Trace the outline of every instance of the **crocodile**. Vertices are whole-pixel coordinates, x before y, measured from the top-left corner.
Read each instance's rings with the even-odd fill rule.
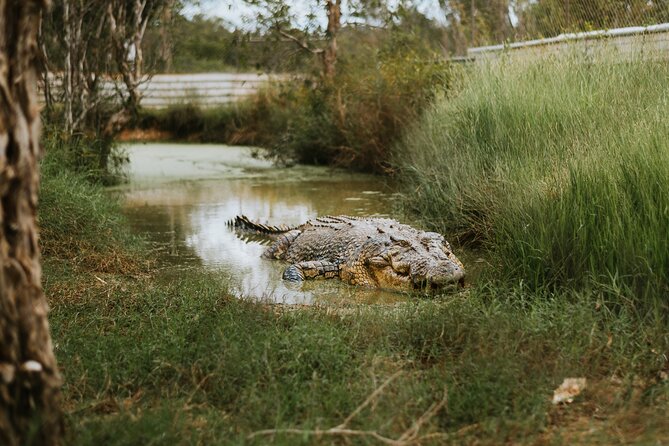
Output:
[[[263,253],[264,258],[282,260],[290,263],[283,273],[283,280],[291,282],[300,282],[310,279],[339,278],[349,284],[400,290],[423,289],[439,289],[452,285],[464,285],[465,272],[462,263],[454,254],[450,245],[441,234],[419,230],[392,219],[371,217],[327,216],[312,219],[299,226],[274,226],[257,223],[242,215],[228,223],[233,227],[274,237],[274,241]]]

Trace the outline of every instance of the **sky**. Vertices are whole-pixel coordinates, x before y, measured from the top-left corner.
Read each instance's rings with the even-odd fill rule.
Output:
[[[255,29],[255,9],[242,0],[200,0],[199,5],[186,7],[183,13],[187,16],[201,14],[208,17],[220,17],[230,29],[236,29],[251,31]],[[318,19],[316,25],[325,28],[327,20],[321,2],[314,0],[287,0],[292,12],[297,18],[296,26],[300,28],[306,28],[308,24],[307,14],[311,11]],[[418,10],[428,18],[442,24],[446,24],[445,15],[439,4],[439,0],[415,0]],[[512,6],[516,2],[510,2],[509,9],[509,17],[513,25],[517,25],[518,19]],[[348,2],[344,0],[342,4],[342,17],[344,22],[351,21],[350,15],[347,17],[347,7]],[[387,0],[391,8],[400,2],[397,0]]]
[[[184,12],[187,16],[199,13],[210,17],[219,17],[232,28],[247,30],[254,30],[254,9],[246,4],[243,0],[201,0],[199,6],[188,6]],[[297,27],[305,27],[307,23],[307,16],[311,9],[318,18],[319,25],[323,26],[327,23],[323,6],[314,6],[317,2],[313,0],[292,0],[287,2],[291,8],[291,12],[297,16]],[[444,23],[445,19],[443,12],[440,8],[437,0],[418,0],[418,10],[431,19]],[[342,20],[347,21],[346,1],[343,1]],[[396,0],[389,0],[389,5],[398,4]]]

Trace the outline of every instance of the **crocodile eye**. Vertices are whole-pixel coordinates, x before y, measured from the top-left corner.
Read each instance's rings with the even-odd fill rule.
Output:
[[[405,239],[401,239],[391,236],[391,241],[395,244],[401,247],[407,248],[411,247],[411,243]]]
[[[445,241],[442,235],[438,233],[434,232],[426,232],[422,234],[421,241],[424,243],[437,242],[437,243]]]
[[[397,246],[393,246],[388,250],[387,255],[386,257],[391,258],[400,254],[400,250],[399,249]]]

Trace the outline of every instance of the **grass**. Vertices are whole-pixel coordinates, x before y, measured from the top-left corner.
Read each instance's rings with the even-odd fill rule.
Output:
[[[106,284],[90,280],[86,291],[62,300],[47,288],[52,300],[51,320],[57,355],[66,375],[65,396],[72,444],[170,444],[264,444],[271,439],[273,444],[328,444],[330,440],[288,435],[245,440],[250,433],[267,428],[328,428],[339,424],[397,369],[404,372],[386,388],[374,406],[353,419],[350,427],[396,438],[448,391],[448,406],[425,424],[422,433],[449,432],[457,445],[463,428],[473,431],[464,437],[493,445],[499,441],[522,442],[565,423],[554,423],[551,418],[564,413],[592,415],[594,410],[606,420],[624,419],[626,413],[654,407],[666,408],[669,384],[659,378],[667,363],[660,354],[669,348],[666,327],[640,323],[632,314],[613,315],[606,306],[594,306],[592,296],[574,295],[528,302],[512,290],[493,293],[477,291],[446,300],[420,301],[392,308],[357,307],[338,311],[322,307],[308,310],[282,311],[230,298],[219,278],[195,275],[172,280],[106,280]],[[553,390],[566,376],[587,376],[593,389],[569,408],[553,408],[549,401]],[[598,435],[609,438],[603,423]]]
[[[164,275],[134,266],[143,255],[124,234],[127,230],[115,204],[96,187],[82,180],[61,182],[72,188],[50,189],[60,199],[41,202],[42,225],[64,224],[71,236],[97,253],[81,264],[63,240],[48,240],[44,265],[45,287],[51,308],[50,319],[56,354],[65,378],[63,392],[68,421],[68,444],[330,444],[333,438],[286,434],[248,439],[252,432],[268,428],[323,429],[338,425],[377,388],[400,369],[401,374],[387,386],[376,401],[348,423],[351,429],[371,431],[396,439],[447,392],[447,405],[421,427],[421,434],[449,433],[450,437],[433,437],[433,443],[524,443],[583,434],[600,441],[613,441],[611,426],[616,426],[625,440],[669,438],[663,419],[668,400],[667,363],[663,353],[669,350],[668,329],[656,320],[642,319],[625,308],[613,311],[599,293],[569,293],[536,297],[519,288],[472,288],[458,295],[413,302],[397,306],[321,307],[305,309],[277,308],[231,298],[226,292],[226,282],[216,275],[176,270]],[[570,407],[556,408],[549,403],[552,390],[567,376],[587,376],[591,387]],[[106,263],[112,244],[122,262]],[[79,223],[57,220],[63,209]],[[599,420],[580,431],[583,419],[590,420],[595,413]],[[348,439],[355,444],[375,444],[367,437]],[[43,187],[53,184],[48,170]],[[635,414],[644,413],[642,429]]]
[[[55,150],[45,162],[40,214],[44,252],[44,279],[55,351],[64,376],[63,398],[68,420],[68,444],[379,444],[369,436],[341,437],[281,433],[250,438],[251,433],[265,429],[327,429],[340,424],[384,383],[389,382],[375,399],[348,422],[347,427],[397,439],[447,394],[445,406],[422,421],[420,435],[431,435],[420,444],[645,444],[669,442],[666,417],[669,406],[669,322],[661,306],[641,305],[652,287],[663,286],[664,271],[644,272],[648,285],[630,281],[622,255],[602,256],[606,247],[631,249],[631,255],[647,255],[633,244],[643,235],[649,237],[643,249],[663,247],[657,232],[661,226],[665,162],[655,150],[664,146],[655,129],[665,129],[660,112],[662,67],[557,65],[550,61],[533,67],[504,66],[468,76],[451,99],[440,101],[406,142],[404,176],[414,198],[411,202],[433,226],[491,250],[489,271],[475,285],[459,293],[395,305],[297,308],[268,306],[229,297],[225,280],[214,273],[176,270],[152,271],[142,241],[129,236],[118,201],[80,174],[62,168]],[[570,405],[552,406],[552,391],[567,377],[587,377],[589,387]],[[614,98],[620,109],[614,114],[603,105],[604,90],[618,83],[634,87],[645,103],[624,92]],[[587,272],[571,271],[562,252],[570,252]],[[563,100],[559,90],[577,85],[575,96]],[[632,227],[638,232],[623,244],[619,237]],[[616,141],[634,142],[633,148],[623,152]],[[584,227],[577,243],[568,229]],[[517,246],[536,246],[529,256]],[[564,250],[542,251],[565,242]],[[542,89],[522,84],[528,78]]]
[[[651,61],[614,62],[614,58],[592,64],[576,56],[532,62],[510,60],[476,67],[462,74],[461,85],[449,96],[439,100],[397,150],[397,162],[401,167],[407,193],[406,206],[431,226],[458,238],[461,242],[483,246],[494,255],[495,273],[507,280],[523,283],[531,289],[585,289],[600,286],[624,287],[635,302],[652,302],[666,310],[666,295],[669,288],[669,162],[666,136],[669,126],[666,112],[669,96],[665,81],[669,73],[668,64]]]
[[[127,273],[136,272],[146,268],[145,261],[141,260],[139,240],[136,236],[130,233],[121,212],[121,206],[118,197],[111,197],[101,184],[100,177],[91,171],[81,172],[77,166],[68,161],[72,155],[63,142],[53,137],[45,140],[46,156],[41,165],[42,179],[40,191],[39,220],[41,235],[41,250],[48,262],[55,262],[65,268],[79,270],[103,272]],[[76,145],[85,145],[80,140]]]

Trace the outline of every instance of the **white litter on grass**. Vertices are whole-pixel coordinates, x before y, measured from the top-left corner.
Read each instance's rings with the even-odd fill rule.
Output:
[[[562,384],[558,388],[554,390],[552,401],[553,404],[572,403],[575,397],[581,393],[586,388],[586,378],[565,378]]]
[[[41,372],[43,369],[42,365],[37,361],[33,360],[30,360],[25,362],[21,365],[21,369],[28,372]]]

